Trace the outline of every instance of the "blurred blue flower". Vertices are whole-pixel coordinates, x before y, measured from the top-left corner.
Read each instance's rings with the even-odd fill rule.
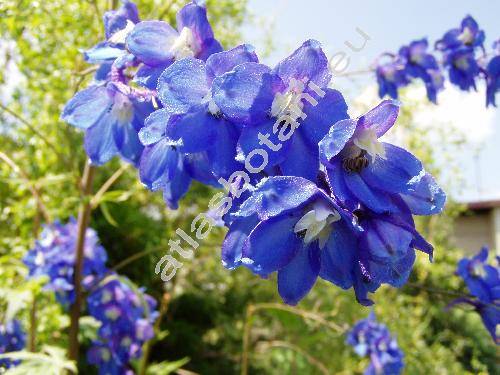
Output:
[[[468,47],[464,47],[462,48],[458,48],[446,53],[445,57],[444,66],[448,67],[449,77],[450,81],[461,89],[468,92],[471,88],[476,90],[476,78],[480,73],[480,68],[478,63],[475,58],[473,49]]]
[[[376,74],[379,90],[379,97],[382,98],[386,95],[394,99],[398,98],[398,89],[409,84],[409,80],[405,68],[405,61],[398,55],[384,54],[377,60]],[[385,61],[387,56],[391,60]]]
[[[347,344],[353,346],[355,353],[361,357],[370,357],[370,364],[363,374],[368,375],[397,375],[401,373],[404,367],[404,354],[399,347],[395,338],[393,338],[385,325],[377,322],[374,314],[372,310],[368,318],[358,321],[352,329],[348,332],[347,339]]]
[[[496,257],[496,265],[487,264],[489,250],[484,246],[480,252],[471,258],[464,258],[460,260],[458,264],[457,273],[464,281],[471,294],[478,299],[464,298],[459,298],[452,302],[449,307],[462,303],[468,304],[474,307],[480,315],[485,326],[496,344],[500,344],[500,339],[498,335],[498,327],[500,324],[500,258]]]
[[[142,355],[142,345],[154,336],[153,324],[157,317],[156,302],[153,298],[145,293],[143,289],[131,288],[131,282],[124,278],[119,278],[115,275],[104,280],[87,298],[89,314],[101,323],[98,333],[99,339],[94,341],[87,355],[89,362],[99,367],[99,374],[105,374],[120,375],[131,371],[130,362]]]
[[[492,57],[488,63],[485,71],[486,75],[487,91],[486,90],[487,98],[487,106],[492,105],[496,107],[496,103],[495,99],[496,93],[500,91],[500,41],[497,41],[493,46],[493,48],[498,50],[496,56]]]
[[[73,274],[77,236],[77,222],[73,217],[65,225],[57,221],[52,224],[45,226],[33,249],[29,250],[23,260],[29,270],[29,278],[35,278],[44,276],[48,279],[43,288],[54,292],[59,303],[66,307],[74,301],[74,294]],[[83,288],[89,288],[95,281],[100,279],[107,271],[105,264],[107,259],[107,255],[104,249],[99,243],[97,233],[92,229],[88,228],[85,235],[83,274]]]
[[[415,78],[420,78],[426,85],[428,99],[436,104],[436,93],[443,88],[444,79],[437,61],[435,57],[427,51],[428,47],[428,42],[426,38],[411,42],[410,45],[401,47],[399,54],[405,63],[405,71],[408,77]]]
[[[26,334],[23,329],[20,322],[16,319],[0,324],[0,354],[3,354],[11,352],[19,351],[23,350],[26,344]],[[18,360],[0,359],[0,369],[7,369],[17,365],[21,362]]]
[[[478,47],[482,47],[485,39],[485,35],[484,31],[480,29],[476,21],[468,14],[462,21],[460,27],[452,29],[445,33],[442,39],[436,42],[436,48],[441,51],[445,52],[463,47],[468,47],[473,48]]]

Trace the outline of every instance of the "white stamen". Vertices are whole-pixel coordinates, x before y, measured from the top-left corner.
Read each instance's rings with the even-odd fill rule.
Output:
[[[192,32],[188,27],[184,27],[179,35],[175,40],[170,49],[170,51],[176,60],[179,60],[183,58],[189,57],[193,57],[198,52],[196,46],[194,37]]]
[[[220,113],[220,109],[219,108],[213,99],[210,91],[209,91],[202,100],[203,105],[208,103],[208,110],[212,115],[216,116]]]
[[[330,208],[328,208],[322,205],[316,205],[313,209],[308,212],[295,224],[294,233],[298,233],[305,230],[304,243],[308,244],[315,240],[319,240],[319,247],[322,249],[325,245],[330,235],[332,229],[331,225],[332,223],[340,220],[341,218],[338,212]]]
[[[130,123],[133,117],[133,106],[130,100],[126,96],[122,94],[117,92],[115,95],[114,102],[112,110],[113,115],[117,118],[120,124],[126,124]]]
[[[302,100],[301,102],[303,92],[305,87],[304,83],[295,79],[291,79],[288,87],[286,93],[277,93],[273,101],[271,109],[271,115],[278,118],[282,116],[289,115],[296,121],[302,111],[303,105]]]
[[[359,135],[358,135],[353,139],[353,143],[362,150],[366,151],[373,161],[378,156],[385,159],[386,157],[385,149],[383,145],[378,139],[375,129],[371,128],[367,128],[360,131]]]
[[[470,44],[473,42],[474,36],[473,32],[467,27],[465,27],[463,31],[458,38],[461,41],[465,44]]]
[[[108,40],[108,42],[116,44],[124,44],[128,35],[133,29],[135,25],[134,23],[129,20],[127,20],[126,27],[114,33]]]

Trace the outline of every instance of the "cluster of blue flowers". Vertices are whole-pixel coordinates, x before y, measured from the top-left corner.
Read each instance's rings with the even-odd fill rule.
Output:
[[[23,260],[29,271],[29,278],[47,277],[48,279],[44,286],[44,290],[49,290],[54,292],[59,303],[67,308],[74,300],[74,290],[73,281],[74,275],[75,253],[78,229],[77,221],[71,217],[67,223],[63,224],[58,221],[45,226],[39,238],[32,249],[28,251]],[[107,270],[105,264],[107,260],[106,250],[101,246],[96,232],[90,228],[86,230],[85,239],[83,273],[83,285],[86,290],[97,281],[104,276]]]
[[[471,258],[464,258],[458,263],[457,275],[463,279],[469,291],[474,298],[459,298],[452,302],[451,306],[462,303],[471,305],[479,314],[485,326],[496,344],[500,344],[499,330],[500,322],[500,257],[496,256],[495,265],[488,264],[488,248],[482,248],[479,253]]]
[[[99,330],[99,339],[93,343],[88,353],[89,362],[98,366],[100,374],[124,374],[130,371],[130,360],[140,358],[142,345],[153,337],[153,324],[159,314],[155,311],[156,301],[141,289],[137,290],[132,288],[127,280],[110,271],[106,266],[107,255],[105,249],[101,246],[96,232],[88,227],[85,236],[83,278],[82,282],[84,290],[89,293],[87,300],[89,314],[101,323]],[[65,224],[58,222],[45,226],[33,249],[29,250],[24,259],[29,271],[29,278],[47,277],[43,288],[54,292],[59,303],[67,308],[74,300],[74,271],[77,234],[77,222],[73,217]],[[7,332],[12,335],[19,333],[19,324],[16,322],[6,328]]]
[[[0,323],[0,354],[3,354],[22,350],[26,344],[26,335],[19,321],[15,319],[4,323]],[[20,363],[18,360],[0,359],[0,369],[7,369],[11,367],[15,366]]]
[[[449,81],[463,91],[476,90],[476,81],[481,76],[486,81],[486,105],[496,106],[495,95],[500,89],[500,56],[499,43],[495,41],[489,62],[484,48],[485,34],[471,16],[467,16],[463,19],[460,27],[449,30],[435,45],[435,49],[443,53],[441,64],[428,50],[428,42],[426,38],[412,42],[407,46],[401,47],[398,54],[385,53],[377,59],[376,75],[379,86],[379,95],[382,99],[386,94],[394,99],[398,98],[398,89],[408,85],[413,79],[421,79],[425,85],[428,99],[433,102],[437,103],[437,94],[444,86],[444,78],[443,71],[448,69]],[[478,51],[483,53],[478,57]]]
[[[88,309],[90,314],[101,323],[98,333],[98,339],[92,343],[92,347],[87,354],[89,363],[96,365],[101,375],[116,374],[133,374],[130,364],[131,360],[140,358],[142,354],[142,347],[145,342],[153,338],[154,334],[153,325],[159,313],[155,311],[156,301],[142,290],[137,291],[132,289],[123,279],[115,278],[100,286],[88,296]]]
[[[348,334],[347,339],[347,343],[352,346],[357,354],[362,357],[370,357],[370,364],[363,374],[367,375],[397,375],[402,372],[404,365],[403,359],[404,355],[398,346],[396,339],[393,338],[385,325],[377,322],[374,314],[372,310],[368,318],[358,321]]]
[[[223,264],[230,269],[242,265],[264,278],[277,271],[279,293],[287,304],[295,304],[307,294],[319,276],[345,289],[353,287],[358,301],[364,305],[373,304],[367,295],[385,283],[398,287],[404,284],[413,266],[416,248],[432,256],[432,247],[416,230],[412,215],[434,215],[444,208],[445,194],[414,156],[404,149],[379,140],[396,122],[400,104],[388,99],[358,119],[349,118],[346,103],[341,93],[329,87],[331,75],[327,58],[318,41],[308,40],[273,68],[260,63],[253,47],[244,44],[225,51],[214,37],[204,6],[193,0],[177,13],[177,29],[162,21],[140,21],[135,5],[125,0],[120,9],[106,13],[104,20],[106,40],[85,53],[88,62],[100,64],[94,82],[67,102],[61,117],[70,124],[85,129],[85,148],[93,164],[101,164],[117,153],[138,167],[141,181],[153,191],[162,190],[168,207],[177,208],[179,199],[186,193],[192,180],[229,190],[229,195],[214,205],[212,212],[230,229],[221,249]],[[416,63],[412,74],[424,74]]]

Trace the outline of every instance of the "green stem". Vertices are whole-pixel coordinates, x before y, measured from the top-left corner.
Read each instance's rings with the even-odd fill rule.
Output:
[[[79,321],[82,307],[83,293],[82,283],[84,255],[85,236],[90,218],[91,207],[90,198],[95,168],[88,162],[86,163],[81,183],[82,201],[79,208],[77,239],[75,253],[76,251],[76,257],[74,269],[74,277],[75,299],[70,309],[69,349],[68,355],[70,360],[78,361],[79,347],[78,335],[79,331]]]

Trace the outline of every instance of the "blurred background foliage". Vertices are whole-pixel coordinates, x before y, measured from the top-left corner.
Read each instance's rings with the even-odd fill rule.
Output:
[[[96,229],[109,257],[108,266],[115,266],[159,301],[164,300],[168,305],[152,347],[149,374],[166,374],[178,367],[201,374],[235,374],[241,370],[242,354],[248,358],[249,374],[362,374],[368,359],[359,359],[345,343],[344,333],[355,321],[368,315],[369,310],[357,304],[351,291],[344,291],[320,280],[308,297],[295,308],[288,308],[279,301],[274,279],[260,280],[244,268],[229,272],[221,266],[219,251],[224,232],[218,227],[196,252],[194,259],[186,261],[171,284],[164,285],[154,271],[155,264],[168,250],[168,239],[174,237],[176,228],[188,229],[194,216],[205,211],[214,191],[201,185],[194,186],[177,211],[166,210],[161,195],[149,192],[139,184],[136,171],[130,166],[102,198],[92,214],[91,226]],[[40,282],[27,282],[22,257],[31,246],[45,219],[34,198],[33,191],[38,192],[50,218],[63,220],[76,215],[81,200],[78,185],[85,160],[81,133],[61,122],[59,116],[64,102],[92,79],[79,51],[93,45],[102,38],[101,15],[117,1],[92,0],[62,1],[1,0],[0,5],[0,127],[0,151],[4,156],[0,162],[0,319],[18,318],[36,340],[30,340],[30,349],[51,363],[56,372],[68,365],[57,348],[66,349],[69,320],[52,295],[42,292]],[[376,315],[396,336],[405,354],[406,374],[498,374],[495,347],[476,314],[463,309],[443,310],[447,303],[455,297],[451,291],[465,292],[464,284],[452,274],[464,251],[449,244],[450,229],[461,207],[450,202],[444,215],[418,221],[422,233],[436,246],[433,264],[421,253],[408,285],[400,290],[384,287],[374,295]],[[425,104],[406,100],[399,122],[398,141],[406,143],[446,185],[458,181],[458,167],[451,156],[460,149],[463,139],[444,130],[433,134],[412,126],[412,112],[425,110]],[[245,22],[258,22],[248,14],[246,0],[207,0],[209,16],[220,40],[229,48],[240,42],[239,28]],[[161,18],[173,23],[176,11],[187,1],[140,0],[138,4],[142,19]],[[95,322],[83,317],[81,328],[82,353],[79,368],[81,373],[90,374],[96,370],[85,364],[84,352],[96,330]],[[117,159],[98,169],[94,185],[94,192],[121,166]],[[37,358],[25,359],[30,366],[25,373],[35,373]],[[444,148],[436,149],[429,140],[437,138]],[[354,107],[351,115],[366,109]]]

